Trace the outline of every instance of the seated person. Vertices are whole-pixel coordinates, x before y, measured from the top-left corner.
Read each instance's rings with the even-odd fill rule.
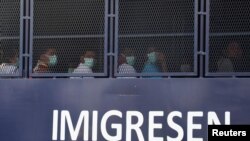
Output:
[[[132,49],[128,48],[126,48],[126,50],[125,48],[119,56],[118,61],[119,68],[118,66],[118,73],[123,74],[127,74],[136,73],[136,71],[133,66],[134,66],[135,62],[135,57]]]
[[[240,67],[242,56],[242,50],[238,43],[236,42],[230,42],[227,48],[223,51],[223,55],[219,60],[217,63],[217,72],[235,72],[237,68],[239,70],[244,68]]]
[[[185,57],[181,58],[181,61],[180,72],[193,72],[193,69],[191,63],[192,65],[193,60],[194,59],[190,57],[192,56],[188,57]]]
[[[76,69],[74,69],[73,73],[93,73],[92,69],[94,65],[95,61],[95,56],[96,56],[94,51],[86,51],[80,58],[80,63]]]
[[[53,48],[51,48],[47,49],[41,56],[40,54],[40,57],[35,68],[32,70],[36,73],[47,73],[49,72],[49,68],[55,66],[57,63],[57,57],[55,52],[57,51]]]
[[[167,72],[166,58],[163,53],[158,52],[154,47],[149,47],[151,48],[148,48],[147,52],[148,52],[147,56],[147,60],[142,71],[142,73],[154,73]]]
[[[14,51],[16,52],[11,53],[8,58],[7,57],[6,63],[2,63],[0,66],[0,74],[13,74],[18,73],[19,61],[18,55],[18,51]]]

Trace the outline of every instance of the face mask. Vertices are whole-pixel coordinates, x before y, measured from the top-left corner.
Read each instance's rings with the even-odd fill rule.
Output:
[[[133,66],[135,62],[135,57],[133,56],[130,56],[126,57],[126,60],[129,65]]]
[[[55,66],[57,63],[57,56],[55,55],[51,56],[49,58],[49,66]]]
[[[84,58],[84,65],[90,68],[92,68],[94,65],[94,59],[92,58]]]
[[[156,52],[152,52],[148,54],[147,53],[148,58],[148,62],[151,63],[155,63],[157,59],[156,58]]]

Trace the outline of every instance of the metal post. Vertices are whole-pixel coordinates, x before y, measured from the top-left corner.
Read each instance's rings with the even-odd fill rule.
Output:
[[[29,65],[28,63],[29,70],[29,74],[33,73],[32,72],[33,56],[33,33],[34,35],[33,30],[34,23],[33,25],[34,19],[34,0],[30,0],[30,28],[29,32],[30,30],[29,45],[30,45],[29,50]]]
[[[119,45],[119,0],[116,0],[115,5],[115,31],[114,42],[114,46],[115,60],[114,65],[115,63],[115,69],[114,67],[115,73],[113,74],[115,74],[119,73],[117,71],[118,64],[117,60],[118,61]]]
[[[105,16],[104,35],[104,73],[107,77],[108,73],[108,54],[107,56],[108,52],[108,46],[109,48],[108,43],[108,39],[109,41],[108,35],[109,37],[108,30],[108,17],[109,19],[108,15],[109,11],[108,12],[109,6],[109,0],[105,0],[105,12],[104,16]]]
[[[20,0],[20,33],[19,37],[20,35],[19,40],[19,74],[20,78],[23,74],[22,74],[23,72],[22,71],[24,66],[23,65],[23,60],[24,56],[23,52],[24,53],[23,49],[24,45],[23,43],[24,37],[23,39],[24,29],[24,25],[23,27],[24,23],[24,0]]]
[[[110,22],[109,31],[109,55],[108,53],[109,57],[109,78],[113,78],[114,71],[114,67],[117,67],[116,66],[116,65],[114,66],[114,63],[116,60],[114,57],[115,52],[114,49],[114,20],[115,16],[114,7],[115,2],[114,0],[110,0],[110,13],[108,14],[109,16],[110,21],[109,24]]]
[[[206,76],[208,72],[209,74],[209,48],[210,44],[209,46],[210,40],[209,42],[210,38],[210,0],[206,0],[206,15],[207,13],[206,18],[206,29],[205,34],[206,32],[205,36],[206,34],[205,39],[206,39],[205,44],[205,50],[206,54],[205,59],[206,59],[205,61],[206,65],[205,63],[206,67],[205,65]]]
[[[24,77],[27,78],[28,78],[28,59],[29,59],[27,55],[28,54],[29,46],[29,0],[24,1],[26,2],[25,5],[25,12],[26,10],[25,14],[26,13],[24,18],[25,20],[25,25],[24,30],[25,28],[24,35]]]
[[[198,61],[199,57],[198,50],[198,34],[199,36],[198,31],[198,23],[199,25],[198,18],[199,14],[198,16],[198,10],[199,4],[198,0],[195,0],[194,3],[194,72],[197,76],[198,74]]]
[[[198,46],[200,46],[199,50],[200,48],[199,52],[200,52],[199,56],[200,62],[200,66],[199,70],[201,71],[199,71],[200,75],[198,76],[203,77],[204,75],[204,55],[203,57],[204,53],[203,55],[204,51],[204,15],[202,14],[204,11],[204,0],[201,0],[200,3],[200,14],[201,12],[200,17],[200,45]]]

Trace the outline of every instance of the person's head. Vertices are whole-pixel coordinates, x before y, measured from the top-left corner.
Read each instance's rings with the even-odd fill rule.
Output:
[[[237,42],[233,41],[235,42],[230,42],[227,48],[226,52],[228,57],[231,58],[237,58],[242,56],[242,50],[240,46]]]
[[[45,53],[40,56],[40,61],[44,60],[45,61],[46,61],[45,63],[49,63],[47,64],[50,66],[55,66],[56,65],[58,60],[57,57],[56,53],[56,49],[52,48],[49,48],[44,52]],[[43,59],[41,60],[41,56]],[[47,62],[47,60],[48,60],[50,61]],[[46,59],[44,58],[47,57]]]
[[[124,48],[121,52],[121,53],[118,59],[118,64],[120,65],[125,63],[130,65],[133,66],[134,66],[135,62],[135,58],[134,51],[132,48]]]
[[[147,56],[148,62],[153,64],[157,62],[157,57],[159,53],[156,49],[155,47],[149,47],[147,50]]]
[[[40,62],[41,62],[45,64],[49,65],[50,60],[48,56],[49,55],[44,54],[40,55],[40,59],[39,57]]]
[[[41,54],[39,58],[39,60],[36,67],[34,68],[34,72],[39,73],[46,73],[48,71],[49,63],[49,59],[48,54],[47,56],[44,52],[44,54]]]
[[[52,48],[49,48],[43,53],[50,56],[56,55],[56,49]]]
[[[18,56],[18,52],[19,51],[15,50],[11,52],[7,58],[7,62],[11,64],[14,64],[18,66],[19,56],[18,58],[19,54]]]
[[[94,65],[95,60],[96,56],[95,52],[91,50],[89,50],[84,53],[83,54],[80,59],[81,63],[85,64],[83,65],[90,67],[88,68],[92,68]]]

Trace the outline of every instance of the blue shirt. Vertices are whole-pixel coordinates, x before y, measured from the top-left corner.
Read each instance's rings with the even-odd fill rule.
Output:
[[[161,72],[159,68],[156,64],[148,63],[147,62],[144,66],[142,73],[160,73]],[[157,76],[145,76],[142,78],[161,78],[163,77]]]
[[[144,68],[142,72],[143,73],[159,73],[160,71],[157,65],[150,63],[146,63],[144,66]]]

